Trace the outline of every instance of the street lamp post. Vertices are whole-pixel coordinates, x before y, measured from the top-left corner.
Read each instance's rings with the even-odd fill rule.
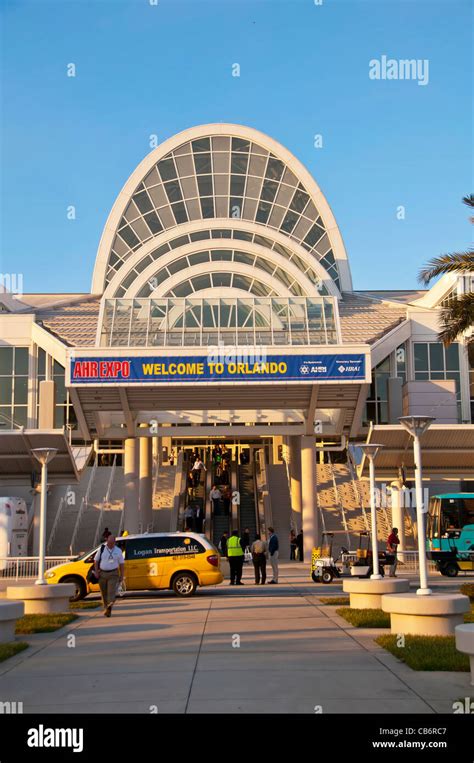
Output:
[[[39,563],[38,570],[38,577],[34,585],[47,585],[46,581],[44,577],[45,565],[46,535],[46,512],[48,464],[51,462],[58,452],[56,448],[37,448],[31,450],[31,454],[36,458],[41,465],[41,492],[40,515]]]
[[[425,515],[423,497],[422,472],[421,447],[420,439],[435,419],[432,417],[418,415],[399,417],[399,422],[413,438],[414,464],[416,496],[417,530],[418,538],[419,563],[420,581],[420,587],[417,591],[417,595],[431,595],[432,591],[428,586],[426,547]]]
[[[378,548],[377,529],[376,503],[375,468],[374,462],[380,448],[384,447],[383,445],[374,443],[362,443],[357,445],[359,446],[369,461],[370,498],[371,514],[372,555],[372,562],[373,572],[370,579],[377,580],[381,580],[382,576],[380,573]]]

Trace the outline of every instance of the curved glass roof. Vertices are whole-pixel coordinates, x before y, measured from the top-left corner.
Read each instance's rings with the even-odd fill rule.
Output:
[[[106,284],[133,254],[151,239],[172,228],[187,223],[201,221],[212,218],[226,218],[249,221],[264,228],[276,230],[304,248],[320,263],[339,287],[339,271],[323,220],[308,191],[287,165],[280,159],[255,141],[224,135],[213,135],[184,142],[159,160],[137,186],[120,220],[110,253],[106,274]]]

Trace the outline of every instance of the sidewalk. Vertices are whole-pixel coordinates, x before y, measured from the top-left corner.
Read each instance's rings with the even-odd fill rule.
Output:
[[[168,592],[136,594],[118,601],[110,620],[104,618],[100,609],[81,613],[79,619],[59,632],[24,637],[32,647],[0,665],[0,701],[22,701],[24,713],[50,712],[67,713],[103,712],[216,713],[228,712],[315,713],[318,706],[325,713],[452,713],[452,702],[474,694],[468,673],[419,673],[411,670],[372,642],[379,631],[355,629],[335,614],[335,607],[319,606],[316,597],[341,594],[341,582],[325,586],[311,583],[307,565],[283,562],[279,586],[253,586],[250,569],[246,568],[243,587],[222,586],[202,589],[190,600],[179,600]],[[76,646],[68,645],[73,634]]]

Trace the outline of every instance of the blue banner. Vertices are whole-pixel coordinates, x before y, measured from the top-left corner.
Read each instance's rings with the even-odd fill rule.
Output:
[[[242,356],[214,357],[210,354],[205,356],[147,357],[135,357],[107,358],[87,357],[71,359],[70,372],[70,384],[105,384],[195,382],[245,382],[272,381],[278,382],[301,381],[338,381],[365,380],[365,356],[361,354],[302,354],[295,355]]]

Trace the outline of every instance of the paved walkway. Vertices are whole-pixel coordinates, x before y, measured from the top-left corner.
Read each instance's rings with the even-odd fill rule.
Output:
[[[317,596],[341,594],[341,582],[325,586],[309,582],[307,565],[285,563],[279,586],[252,586],[250,570],[245,573],[246,586],[230,588],[227,584],[201,590],[190,600],[179,600],[168,592],[136,594],[119,601],[110,620],[104,618],[100,609],[82,612],[78,620],[59,632],[25,637],[32,647],[0,665],[0,701],[22,701],[24,713],[142,712],[213,713],[230,712],[313,713],[319,705],[324,713],[423,713],[452,712],[452,702],[474,694],[467,673],[416,673],[374,644],[373,637],[381,631],[355,629],[335,614],[336,607],[319,606]]]

